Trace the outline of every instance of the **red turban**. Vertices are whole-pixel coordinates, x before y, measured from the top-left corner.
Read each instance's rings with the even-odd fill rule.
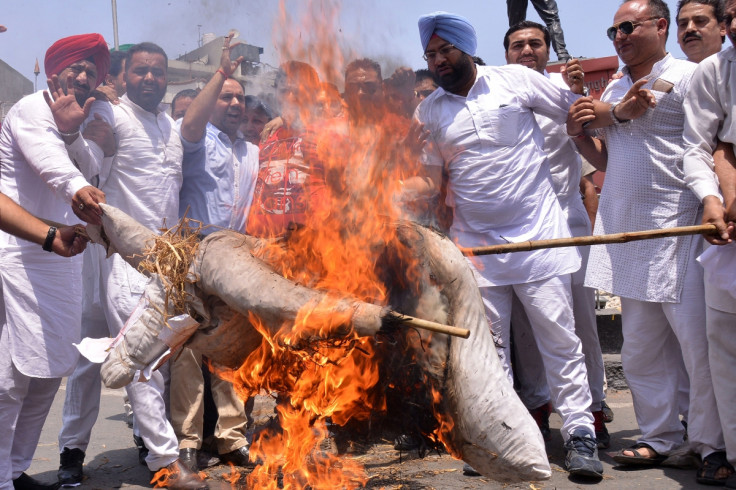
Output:
[[[92,33],[67,37],[57,41],[47,50],[44,62],[45,73],[49,78],[53,75],[59,75],[64,69],[77,62],[90,58],[94,61],[97,71],[97,78],[95,88],[103,82],[108,72],[110,65],[110,52],[104,39],[100,34]]]

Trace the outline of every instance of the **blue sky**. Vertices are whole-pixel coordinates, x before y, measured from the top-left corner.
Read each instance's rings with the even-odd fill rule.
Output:
[[[172,59],[197,47],[198,35],[210,32],[223,36],[231,28],[238,29],[241,39],[264,48],[262,61],[276,66],[281,58],[277,48],[286,39],[306,39],[318,32],[332,32],[326,38],[329,44],[342,47],[349,56],[370,56],[380,61],[389,74],[396,65],[424,68],[416,23],[419,15],[437,10],[451,11],[468,17],[478,32],[478,54],[489,64],[504,64],[502,38],[507,28],[506,7],[504,0],[455,0],[451,2],[434,0],[346,0],[339,2],[332,0],[311,1],[313,11],[319,19],[336,4],[339,8],[338,18],[331,27],[314,28],[301,25],[284,28],[279,19],[278,0],[117,0],[119,43],[124,44],[150,40],[161,45]],[[3,0],[0,23],[9,29],[0,35],[0,58],[33,81],[33,64],[38,57],[41,68],[38,86],[44,88],[43,58],[46,50],[55,40],[69,35],[91,32],[100,32],[112,47],[113,37],[111,0]],[[619,5],[620,0],[558,0],[568,51],[574,56],[597,57],[614,55],[615,51],[604,33]],[[301,19],[309,1],[286,0],[286,9],[294,18]],[[672,28],[667,49],[677,57],[683,57]],[[529,19],[540,21],[531,4],[528,13]],[[676,0],[667,0],[674,17]],[[311,55],[320,57],[313,49]]]

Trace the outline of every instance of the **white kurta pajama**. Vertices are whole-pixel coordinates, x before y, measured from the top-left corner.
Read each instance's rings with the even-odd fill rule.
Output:
[[[501,67],[478,67],[478,76],[467,97],[450,94],[440,88],[419,105],[416,115],[430,132],[424,163],[431,166],[444,166],[449,176],[447,204],[454,209],[454,219],[449,233],[461,246],[467,247],[550,238],[569,237],[570,232],[550,182],[549,169],[542,152],[543,136],[535,120],[535,113],[545,115],[562,125],[566,120],[568,108],[578,96],[555,86],[540,74],[518,64]],[[570,290],[570,274],[580,268],[580,256],[574,248],[557,248],[537,251],[476,257],[471,260],[493,330],[499,341],[498,353],[511,381],[512,375],[508,356],[512,290],[519,296],[529,316],[540,347],[554,404],[563,419],[562,434],[566,441],[572,431],[581,427],[593,435],[593,418],[588,409],[591,399],[580,341],[575,335]]]
[[[42,250],[38,245],[0,232],[0,350],[3,354],[0,364],[0,432],[7,438],[0,446],[0,488],[12,488],[12,481],[29,467],[49,408],[62,377],[70,373],[79,355],[72,343],[79,341],[81,295],[81,257],[65,258]],[[36,216],[67,224],[79,222],[71,210],[70,203],[74,194],[88,183],[69,158],[64,143],[58,133],[50,110],[40,91],[17,102],[5,118],[0,136],[0,191]]]
[[[714,171],[712,155],[719,140],[732,145],[736,144],[736,123],[733,112],[736,105],[736,85],[731,83],[736,76],[736,49],[732,46],[725,50],[702,61],[696,68],[684,106],[686,117],[684,135],[686,146],[683,165],[686,182],[701,201],[707,196],[712,195],[721,198],[718,181]],[[736,363],[736,293],[733,289],[733,279],[736,275],[736,262],[732,261],[736,244],[732,243],[724,246],[710,246],[709,253],[723,256],[728,259],[719,261],[726,267],[715,271],[706,268],[705,275],[706,327],[708,339],[709,359],[713,385],[728,459],[731,464],[736,464],[736,411],[733,404],[736,399],[736,384],[733,377],[733,368]]]
[[[688,433],[691,449],[704,456],[723,446],[708,362],[702,269],[695,263],[702,241],[699,236],[684,236],[626,243],[592,246],[585,284],[621,296],[623,333],[622,364],[630,388],[641,433],[641,440],[663,454],[683,443],[684,430],[679,420],[680,392],[684,387],[680,372],[683,361],[690,380]],[[636,120],[600,130],[606,142],[608,157],[607,171],[596,220],[595,235],[692,225],[699,223],[701,212],[700,201],[686,186],[682,169],[684,112],[683,104],[695,65],[668,55],[654,65],[644,88],[652,89],[658,105]],[[625,68],[623,78],[609,84],[601,99],[606,102],[618,102],[634,83]],[[659,87],[672,87],[666,92],[653,90],[654,83]]]
[[[114,125],[118,147],[115,157],[105,159],[100,169],[99,186],[106,195],[107,203],[117,207],[151,230],[157,231],[164,226],[174,226],[178,221],[179,192],[182,182],[182,147],[172,119],[161,108],[156,114],[146,111],[123,96],[119,105],[113,107]],[[82,336],[96,338],[116,336],[138,303],[148,279],[115,255],[106,260],[103,249],[95,244],[85,252],[85,301],[82,322]],[[167,419],[163,395],[167,370],[157,370],[149,382],[133,382],[126,387],[135,416],[136,427],[149,450],[146,461],[150,469],[156,470],[178,459],[178,445],[173,429]],[[63,424],[59,437],[60,450],[65,447],[86,450],[99,409],[101,383],[100,378],[100,366],[81,357],[75,370],[68,380],[63,416]]]
[[[582,171],[582,160],[575,145],[567,134],[565,124],[560,124],[543,115],[534,115],[544,137],[543,150],[549,165],[552,184],[573,237],[591,235],[591,224],[580,193],[580,183]],[[581,341],[592,400],[591,411],[598,411],[605,396],[603,388],[605,372],[597,330],[594,291],[583,285],[590,247],[577,247],[582,259],[582,266],[572,274],[571,283],[572,300],[575,322],[575,332]],[[544,376],[544,367],[526,314],[516,298],[513,303],[511,320],[515,360],[515,370],[519,385],[519,395],[527,408],[534,409],[549,402],[550,394]],[[547,74],[550,80],[562,89],[568,89],[560,73]]]

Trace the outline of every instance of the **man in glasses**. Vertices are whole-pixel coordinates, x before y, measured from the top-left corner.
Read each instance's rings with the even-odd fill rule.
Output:
[[[686,117],[684,135],[686,146],[683,167],[687,183],[704,205],[703,224],[714,223],[720,233],[705,238],[712,244],[699,259],[704,268],[705,277],[706,321],[710,366],[718,409],[718,415],[726,444],[726,453],[715,453],[709,457],[712,463],[710,473],[714,479],[729,488],[736,488],[736,474],[733,469],[736,459],[736,413],[732,405],[736,395],[736,385],[732,374],[736,359],[736,338],[733,334],[733,328],[736,323],[736,289],[733,284],[736,246],[732,243],[736,236],[733,225],[736,221],[736,159],[733,146],[736,141],[736,133],[732,116],[736,102],[733,84],[727,82],[736,75],[736,49],[732,46],[702,62],[696,68],[684,106]],[[726,31],[732,44],[736,46],[736,0],[728,0],[725,7]]]
[[[544,150],[549,164],[553,187],[573,236],[586,236],[591,234],[591,223],[581,197],[582,161],[574,144],[566,133],[566,127],[543,115],[535,115],[536,120],[544,136]],[[601,403],[604,398],[604,366],[596,325],[594,291],[583,286],[589,247],[579,247],[579,251],[583,260],[581,268],[572,275],[572,294],[575,322],[575,332],[581,340],[593,403],[590,408],[595,419],[595,431],[598,447],[604,449],[610,446],[610,437],[605,426]],[[523,65],[544,75],[562,89],[584,94],[584,74],[579,60],[569,60],[562,74],[556,73],[550,74],[546,70],[550,52],[550,34],[544,26],[532,21],[524,21],[510,28],[504,37],[504,49],[507,63]],[[513,335],[517,377],[520,383],[520,397],[537,421],[544,435],[549,436],[549,390],[544,380],[544,368],[531,332],[529,321],[520,304],[516,300],[512,309]]]
[[[724,448],[709,366],[705,325],[703,270],[694,260],[700,254],[701,239],[696,236],[683,236],[621,244],[592,246],[585,284],[621,296],[624,341],[621,354],[624,372],[631,390],[641,436],[636,445],[618,452],[613,460],[624,465],[653,465],[662,462],[668,453],[684,443],[685,431],[679,419],[679,413],[688,413],[688,436],[691,449],[707,460],[709,455]],[[592,99],[582,99],[572,107],[568,132],[582,136],[574,140],[585,157],[600,170],[608,171],[595,223],[595,235],[692,225],[698,221],[702,208],[698,199],[687,187],[682,171],[684,114],[682,105],[696,64],[673,58],[665,49],[669,26],[669,10],[664,0],[628,0],[617,10],[610,32],[617,54],[625,64],[623,77],[610,83],[601,99],[611,105],[607,113],[599,113],[592,125],[602,127],[599,139],[582,134],[582,123],[593,119]],[[640,107],[646,107],[647,98],[652,106],[636,119],[624,112],[633,92],[645,89]],[[689,388],[689,410],[683,395]]]
[[[689,61],[699,63],[707,57],[720,51],[725,38],[726,29],[723,0],[679,0],[677,7],[677,28],[678,43]]]
[[[551,183],[548,163],[540,147],[543,137],[534,115],[541,114],[560,124],[566,121],[568,109],[578,95],[559,88],[538,72],[516,65],[497,67],[477,66],[473,61],[477,44],[475,31],[466,18],[444,12],[436,12],[419,18],[420,38],[429,70],[434,73],[440,87],[420,104],[416,114],[429,133],[423,157],[425,175],[405,183],[415,192],[430,194],[447,185],[447,205],[453,207],[453,220],[448,234],[460,245],[466,247],[570,236],[570,231]],[[580,268],[580,255],[575,248],[541,250],[525,253],[477,257],[471,263],[485,304],[487,317],[498,340],[498,354],[511,382],[512,376],[510,357],[510,317],[513,293],[521,300],[539,344],[553,403],[562,418],[562,436],[565,442],[567,470],[574,475],[598,479],[602,478],[603,468],[598,458],[593,417],[589,408],[592,402],[580,340],[575,334],[569,275]]]

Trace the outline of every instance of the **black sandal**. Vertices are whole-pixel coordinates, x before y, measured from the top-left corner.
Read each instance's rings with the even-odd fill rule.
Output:
[[[649,445],[645,443],[637,443],[630,447],[620,450],[613,457],[614,461],[620,464],[634,466],[656,466],[666,459],[666,456],[659,454]],[[648,457],[639,452],[638,449],[646,448],[650,450],[654,453],[654,456]],[[623,451],[629,451],[633,452],[633,456],[626,455]]]
[[[697,482],[701,484],[719,486],[723,486],[729,478],[734,472],[733,466],[728,462],[725,451],[716,451],[703,458],[701,465],[697,473]],[[723,467],[728,471],[726,475],[720,478],[717,477],[718,473]]]

